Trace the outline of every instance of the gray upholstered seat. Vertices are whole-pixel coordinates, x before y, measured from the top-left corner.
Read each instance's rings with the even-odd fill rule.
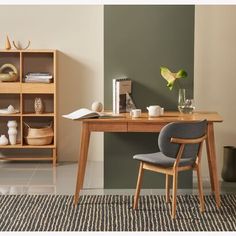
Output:
[[[200,137],[204,135],[206,130],[206,120],[201,122],[177,122],[171,123],[165,126],[161,131],[159,135],[158,141],[159,149],[160,147],[160,152],[145,154],[138,154],[133,157],[136,161],[137,160],[145,162],[168,168],[169,167],[173,167],[174,163],[176,159],[178,150],[180,145],[175,143],[171,143],[171,138],[191,139]],[[178,166],[182,167],[183,166],[192,166],[195,162],[199,147],[199,144],[188,144],[185,148],[181,158],[179,162]]]
[[[207,136],[206,134],[207,128],[207,122],[205,119],[204,121],[180,122],[174,122],[166,125],[160,132],[158,140],[158,144],[160,152],[151,153],[145,154],[140,154],[134,155],[133,159],[140,161],[139,171],[135,195],[133,208],[137,210],[138,200],[140,193],[141,184],[143,176],[143,170],[148,170],[165,174],[166,176],[166,200],[167,204],[170,201],[169,190],[170,185],[169,176],[173,176],[172,187],[173,194],[172,195],[172,218],[175,218],[176,212],[176,204],[178,171],[195,170],[197,173],[199,194],[200,208],[201,212],[205,211],[204,210],[204,202],[202,182],[201,180],[200,165],[201,156],[203,143]]]
[[[173,167],[175,160],[174,158],[171,158],[167,156],[160,152],[155,152],[157,153],[142,154],[138,154],[133,157],[133,158],[137,160],[142,161],[149,163],[154,164],[159,166],[168,168],[169,167]],[[195,158],[183,158],[185,159],[181,159],[179,163],[179,166],[189,166],[194,164],[195,160]]]

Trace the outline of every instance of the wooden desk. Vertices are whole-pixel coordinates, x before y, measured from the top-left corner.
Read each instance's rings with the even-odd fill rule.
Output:
[[[190,121],[199,121],[205,119],[208,121],[207,133],[206,146],[210,177],[212,193],[213,191],[215,194],[216,203],[217,207],[220,207],[220,195],[218,178],[217,171],[216,154],[215,149],[214,128],[213,126],[214,122],[221,122],[223,121],[219,114],[215,112],[197,112],[190,115],[188,114],[182,114],[178,112],[165,112],[163,116],[155,118],[149,118],[147,114],[143,112],[142,117],[138,118],[131,118],[128,113],[123,115],[125,116],[120,118],[86,119],[82,120],[82,124],[81,143],[80,151],[78,163],[77,180],[75,193],[74,198],[74,204],[78,204],[79,194],[83,186],[85,172],[89,145],[90,136],[91,132],[158,132],[167,124],[171,122],[177,121],[181,122]]]

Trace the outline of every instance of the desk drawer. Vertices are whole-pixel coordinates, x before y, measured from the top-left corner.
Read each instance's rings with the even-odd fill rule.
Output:
[[[128,123],[128,132],[160,132],[160,131],[164,125],[167,123],[153,123],[147,122],[149,123],[139,122],[134,122],[136,123],[132,122],[134,123]]]
[[[90,124],[89,122],[89,129],[90,131],[105,132],[127,132],[127,123],[125,122],[107,122],[103,124],[102,122],[94,122],[96,123],[91,122]]]

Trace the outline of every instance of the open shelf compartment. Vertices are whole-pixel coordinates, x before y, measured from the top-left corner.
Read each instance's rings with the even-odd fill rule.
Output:
[[[29,133],[29,129],[32,128],[41,128],[52,127],[53,132],[54,130],[54,118],[52,117],[30,117],[26,116],[28,117],[23,117],[23,131],[22,142],[24,147],[35,148],[55,148],[54,143],[54,138],[53,136],[52,142],[46,145],[31,145],[27,144],[26,139]]]
[[[18,74],[18,78],[16,82],[8,82],[14,84],[21,81],[21,72],[22,74],[20,62],[21,60],[20,52],[14,51],[1,51],[0,54],[0,67],[5,64],[11,64],[15,66],[17,70]],[[2,82],[2,84],[7,83],[7,82]],[[8,72],[7,68],[6,71],[7,72]]]
[[[23,116],[53,116],[54,114],[54,95],[52,94],[23,94],[23,107],[22,112]],[[35,110],[35,100],[36,98],[40,98],[42,102],[43,106],[43,112],[40,114],[36,113]]]
[[[0,94],[0,110],[3,110],[7,109],[9,105],[11,105],[15,108],[13,109],[20,111],[17,113],[4,113],[0,111],[0,116],[20,116],[21,112],[20,99],[20,94]]]
[[[16,121],[17,123],[17,132],[16,145],[12,145],[9,143],[8,145],[4,146],[0,146],[0,148],[11,148],[20,147],[22,145],[21,138],[21,118],[19,117],[15,117],[7,116],[3,117],[4,116],[0,117],[0,135],[5,135],[8,139],[9,142],[8,128],[7,123],[8,125],[8,121]]]
[[[39,72],[46,73],[50,73],[53,77],[52,82],[54,82],[54,52],[40,53],[42,52],[24,52],[22,55],[22,63],[23,69],[22,78],[22,82],[25,82],[25,78],[28,73],[41,73]],[[36,84],[34,83],[26,83],[29,84]]]

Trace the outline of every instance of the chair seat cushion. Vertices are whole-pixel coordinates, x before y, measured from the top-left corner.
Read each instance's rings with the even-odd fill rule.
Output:
[[[164,167],[171,167],[173,166],[176,159],[175,158],[171,158],[167,156],[160,152],[155,152],[157,153],[142,154],[138,154],[133,156],[134,159],[145,162],[153,164]],[[195,160],[195,158],[182,158],[181,160],[180,158],[179,166],[190,166],[194,164]]]

